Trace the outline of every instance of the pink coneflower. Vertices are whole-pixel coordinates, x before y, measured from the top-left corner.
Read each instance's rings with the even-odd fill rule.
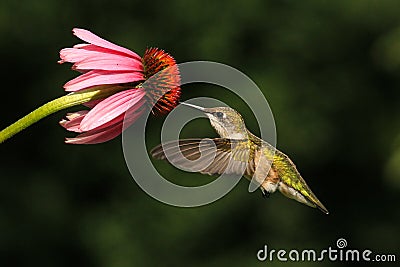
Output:
[[[153,113],[166,113],[173,109],[178,103],[180,95],[180,76],[175,60],[168,54],[162,50],[155,48],[147,49],[142,58],[132,51],[105,40],[86,30],[74,28],[73,32],[75,36],[88,43],[76,45],[72,48],[65,48],[60,51],[60,63],[68,62],[73,63],[72,69],[79,71],[81,75],[67,82],[64,87],[67,92],[74,92],[91,88],[108,90],[111,86],[119,91],[103,99],[94,100],[85,104],[90,109],[67,114],[66,119],[61,120],[60,124],[69,131],[80,133],[76,138],[66,138],[66,143],[79,144],[92,144],[104,142],[114,138],[122,133],[124,120],[126,116],[125,124],[131,124],[145,112],[146,108],[151,108]]]

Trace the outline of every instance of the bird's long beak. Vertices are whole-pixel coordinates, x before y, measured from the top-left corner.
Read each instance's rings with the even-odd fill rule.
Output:
[[[179,103],[193,108],[199,110],[203,112],[206,112],[206,109],[203,107],[202,107],[188,103],[184,102]]]

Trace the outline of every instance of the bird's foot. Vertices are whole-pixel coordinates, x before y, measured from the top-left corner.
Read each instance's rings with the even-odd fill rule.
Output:
[[[268,199],[271,193],[268,192],[264,190],[260,190],[262,191],[262,194],[263,198],[267,199],[267,197]]]

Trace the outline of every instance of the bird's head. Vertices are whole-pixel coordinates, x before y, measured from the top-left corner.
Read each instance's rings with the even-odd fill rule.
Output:
[[[248,139],[247,130],[243,119],[241,115],[235,110],[229,107],[224,107],[206,108],[191,104],[187,103],[180,103],[193,108],[201,111],[205,113],[209,119],[212,126],[222,138],[237,139]]]

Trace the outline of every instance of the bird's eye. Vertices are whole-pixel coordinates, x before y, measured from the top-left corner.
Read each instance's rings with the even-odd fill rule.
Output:
[[[216,112],[215,114],[218,118],[222,118],[224,114],[221,112]]]

